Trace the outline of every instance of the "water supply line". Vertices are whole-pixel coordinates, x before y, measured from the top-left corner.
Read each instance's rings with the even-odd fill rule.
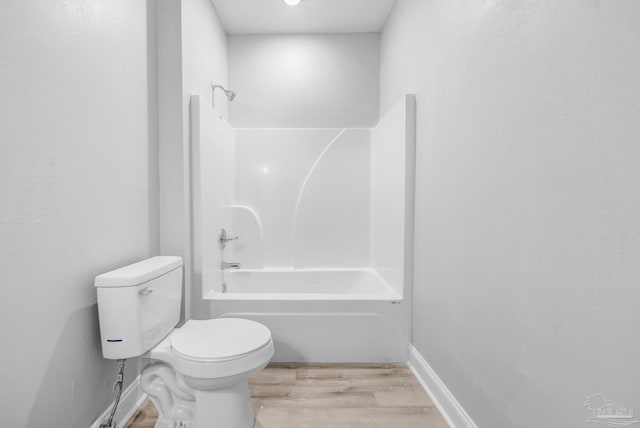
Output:
[[[116,392],[116,396],[113,407],[111,411],[109,416],[105,422],[98,427],[100,428],[116,428],[116,422],[113,420],[121,397],[123,386],[123,381],[124,377],[123,373],[124,369],[125,359],[119,359],[118,361],[119,365],[118,372],[113,388]]]

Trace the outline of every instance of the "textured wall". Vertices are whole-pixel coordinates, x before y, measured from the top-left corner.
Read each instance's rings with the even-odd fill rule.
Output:
[[[365,33],[361,34],[304,34],[282,35],[229,35],[229,66],[230,84],[238,95],[230,106],[230,122],[235,127],[295,128],[314,127],[338,128],[375,126],[378,118],[379,64],[379,34]]]
[[[198,95],[211,104],[212,100],[211,83],[228,86],[227,37],[211,0],[189,0],[182,2],[182,23],[183,81],[186,105],[188,106],[191,95]],[[216,90],[215,109],[227,119],[228,113],[228,102],[221,90]]]
[[[155,9],[144,2],[124,1],[44,2],[9,0],[0,3],[0,220],[0,335],[3,344],[0,353],[0,415],[2,427],[62,427],[87,428],[112,400],[116,363],[101,358],[94,275],[157,253],[157,177],[153,163],[155,148],[155,92],[147,86],[155,79],[155,49],[153,23]],[[136,374],[136,360],[131,361],[127,375],[129,382]]]
[[[589,413],[582,405],[586,395],[599,392],[627,407],[639,409],[640,312],[637,305],[640,298],[640,143],[640,3],[634,0],[606,1],[545,1],[398,0],[381,40],[381,110],[384,114],[403,92],[417,93],[418,123],[414,312],[414,344],[481,427],[584,427]]]

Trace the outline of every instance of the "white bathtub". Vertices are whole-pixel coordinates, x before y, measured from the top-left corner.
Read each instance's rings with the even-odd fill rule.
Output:
[[[222,299],[277,300],[372,300],[401,301],[403,297],[398,293],[376,272],[372,269],[244,269],[225,272],[224,279],[226,286],[226,293],[212,292],[206,298]]]
[[[228,292],[210,291],[203,296],[209,303],[209,317],[237,317],[255,320],[266,325],[271,329],[276,347],[274,361],[295,362],[395,362],[406,361],[409,338],[409,319],[410,309],[405,300],[373,269],[250,269],[225,272],[224,279]],[[203,290],[209,288],[203,283]]]

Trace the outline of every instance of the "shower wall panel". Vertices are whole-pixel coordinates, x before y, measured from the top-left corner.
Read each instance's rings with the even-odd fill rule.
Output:
[[[193,221],[194,287],[201,287],[202,281],[217,290],[221,289],[220,253],[217,240],[222,228],[229,228],[232,222],[230,209],[233,195],[234,145],[235,131],[219,113],[214,110],[209,103],[199,96],[191,96],[191,129],[192,141],[197,142],[192,145],[192,153]],[[197,290],[194,301],[202,296],[201,290]]]
[[[369,203],[370,129],[237,129],[236,133],[235,158],[235,191],[232,209],[233,233],[242,237],[229,253],[247,268],[278,267],[357,267],[369,265]]]
[[[406,285],[411,284],[413,233],[415,149],[415,97],[408,94],[399,101],[372,131],[371,162],[371,203],[371,236],[372,244],[371,263],[374,268],[400,295],[404,295]]]

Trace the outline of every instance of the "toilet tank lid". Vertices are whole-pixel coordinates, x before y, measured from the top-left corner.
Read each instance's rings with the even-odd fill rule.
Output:
[[[165,274],[183,265],[182,257],[170,256],[157,256],[104,273],[96,276],[94,283],[95,287],[121,287],[136,286],[142,284]]]

